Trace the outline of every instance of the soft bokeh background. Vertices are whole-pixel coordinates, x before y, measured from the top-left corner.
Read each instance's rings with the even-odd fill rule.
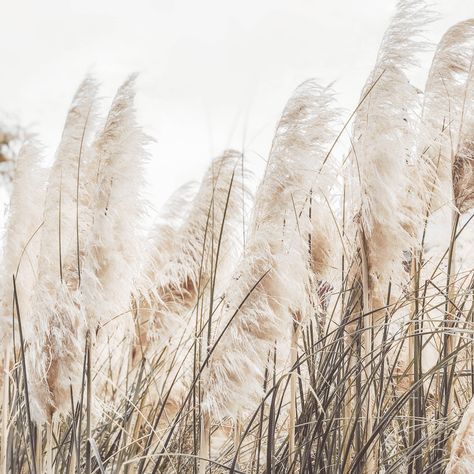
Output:
[[[340,105],[349,110],[356,105],[362,85],[373,63],[380,40],[395,6],[395,0],[196,0],[167,1],[159,0],[76,0],[14,0],[2,4],[0,99],[0,110],[37,132],[51,155],[59,139],[65,114],[76,87],[87,72],[93,72],[102,83],[103,98],[110,99],[119,83],[132,71],[140,72],[138,87],[138,109],[140,121],[157,142],[152,148],[153,158],[148,176],[154,202],[157,207],[181,183],[200,176],[212,156],[229,146],[245,148],[248,161],[256,170],[268,152],[275,124],[286,100],[298,83],[310,77],[317,77],[323,84],[334,81]],[[437,42],[444,31],[455,22],[474,15],[474,0],[437,0],[433,5],[440,13],[440,20],[428,27],[428,38]],[[427,54],[413,81],[421,87],[431,58]]]

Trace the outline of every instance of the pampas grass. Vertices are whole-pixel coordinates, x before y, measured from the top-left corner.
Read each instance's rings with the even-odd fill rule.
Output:
[[[92,144],[91,140],[94,98],[96,86],[92,80],[86,79],[78,90],[67,119],[62,141],[51,171],[46,198],[38,281],[35,292],[34,330],[36,334],[28,354],[31,360],[43,360],[42,364],[36,366],[32,385],[33,403],[37,408],[35,418],[50,420],[57,411],[60,415],[65,406],[70,407],[70,389],[76,399],[81,391],[77,387],[81,385],[84,349],[94,343],[96,336],[114,341],[118,348],[122,337],[131,337],[133,325],[130,309],[130,297],[140,260],[138,243],[140,220],[143,210],[138,187],[142,180],[142,166],[146,155],[142,148],[147,139],[133,121],[133,77],[122,85],[114,99],[103,129]],[[121,318],[117,329],[108,331],[108,323],[115,318]],[[107,360],[112,356],[107,349]],[[57,233],[59,240],[52,238]]]
[[[352,285],[360,287],[361,295],[359,306],[360,314],[359,328],[363,331],[363,355],[372,359],[364,375],[370,379],[377,364],[375,357],[377,347],[381,345],[384,323],[395,315],[392,309],[389,314],[383,307],[394,303],[409,282],[409,275],[404,265],[407,251],[414,254],[423,223],[422,203],[418,199],[425,193],[424,178],[425,172],[414,154],[416,149],[417,113],[420,108],[417,89],[409,82],[407,75],[409,68],[416,64],[417,54],[426,47],[420,38],[425,24],[430,20],[425,2],[400,0],[397,5],[397,12],[385,34],[373,69],[362,92],[362,99],[354,118],[350,159],[351,170],[350,181],[355,229],[354,263],[351,272]],[[374,405],[377,398],[373,384],[366,400],[366,415],[368,419],[366,439],[370,439],[376,415]],[[367,465],[368,472],[373,470],[378,463],[378,445],[376,444]],[[358,343],[353,332],[350,336],[352,346]]]
[[[81,83],[68,112],[61,140],[51,166],[34,140],[26,141],[16,161],[2,246],[0,285],[2,367],[0,470],[11,473],[260,473],[471,472],[473,461],[473,413],[474,270],[472,266],[473,171],[473,20],[462,21],[446,32],[435,52],[424,92],[408,80],[421,52],[427,49],[422,32],[433,16],[422,0],[400,0],[357,105],[341,128],[334,90],[306,80],[290,97],[275,130],[265,170],[252,202],[246,165],[251,159],[236,150],[226,150],[211,161],[199,184],[180,186],[148,226],[151,208],[143,197],[150,139],[141,129],[134,110],[136,75],[121,84],[105,114],[98,98],[98,84],[89,76]],[[349,154],[341,155],[348,135]]]
[[[410,83],[406,74],[409,67],[416,64],[416,54],[426,46],[419,39],[423,26],[429,19],[424,1],[398,1],[397,13],[385,35],[377,57],[376,64],[362,92],[362,97],[367,96],[356,112],[352,137],[351,178],[354,207],[361,249],[365,248],[368,271],[368,287],[375,301],[370,302],[371,307],[381,306],[387,292],[389,283],[398,291],[406,284],[407,276],[403,266],[404,257],[403,252],[416,246],[411,230],[422,227],[422,214],[419,204],[408,200],[416,198],[423,183],[417,169],[420,165],[413,156],[415,150],[417,125],[416,114],[419,107],[418,91]]]
[[[14,344],[14,293],[21,305],[27,312],[31,311],[30,306],[30,297],[34,289],[37,276],[39,249],[39,241],[38,234],[42,225],[42,215],[46,177],[46,173],[41,163],[42,157],[39,145],[31,141],[22,146],[18,157],[9,204],[8,223],[3,239],[0,307],[1,311],[2,356],[1,363],[3,371],[2,432],[6,433],[8,425],[8,412],[9,408],[8,385],[7,380],[9,376],[11,354]],[[7,460],[7,437],[3,434],[0,452],[2,470],[6,472]]]
[[[143,252],[139,243],[144,231],[142,224],[147,205],[141,194],[144,170],[148,157],[145,146],[150,140],[136,123],[134,105],[136,76],[132,75],[119,88],[113,100],[104,125],[92,145],[93,159],[87,172],[90,176],[90,206],[93,212],[89,230],[84,240],[85,253],[81,271],[82,275],[81,291],[88,330],[93,339],[98,338],[97,356],[113,367],[114,378],[120,371],[123,354],[119,355],[112,347],[127,351],[134,336],[134,330],[130,296],[134,293]]]
[[[80,275],[80,237],[79,220],[84,209],[77,200],[77,190],[81,183],[80,166],[91,130],[92,108],[97,87],[91,79],[86,78],[77,91],[67,117],[61,140],[49,177],[45,200],[38,269],[38,276],[33,297],[31,316],[32,332],[27,338],[32,341],[28,355],[31,372],[33,415],[35,419],[51,421],[54,414],[68,409],[70,405],[70,386],[77,388],[81,384],[82,356],[85,346],[85,318],[81,310],[79,289]]]
[[[156,353],[181,326],[189,323],[188,314],[203,296],[204,292],[213,291],[215,274],[218,270],[220,278],[225,280],[227,268],[231,266],[239,236],[238,223],[242,221],[241,212],[242,195],[245,191],[236,171],[241,159],[241,153],[230,150],[214,160],[203,179],[200,188],[190,203],[186,202],[186,189],[181,189],[180,199],[174,198],[167,205],[167,217],[170,221],[166,227],[158,223],[152,231],[151,245],[147,267],[144,269],[143,296],[138,308],[138,323],[140,336],[136,350],[146,351],[152,339],[160,339],[159,347],[151,348]],[[173,218],[178,221],[173,228]]]
[[[153,228],[149,240],[150,245],[147,261],[144,267],[140,293],[136,306],[137,322],[137,337],[134,347],[133,364],[146,361],[146,371],[150,367],[155,371],[157,364],[161,369],[161,374],[153,378],[153,390],[148,395],[149,400],[162,400],[166,409],[166,416],[171,417],[176,413],[192,383],[190,375],[201,363],[211,344],[215,326],[213,305],[220,286],[228,277],[229,270],[234,264],[240,236],[239,225],[242,221],[242,200],[247,193],[242,181],[242,175],[237,174],[242,157],[239,152],[228,150],[213,160],[194,195],[188,197],[190,186],[179,188],[180,196],[173,195],[166,205],[164,215],[168,223],[162,224],[163,215]]]
[[[13,305],[13,276],[15,276],[19,303],[28,312],[30,297],[34,289],[37,276],[40,235],[40,230],[42,226],[44,193],[46,181],[45,169],[42,164],[42,152],[40,146],[33,141],[29,141],[23,145],[19,153],[15,174],[13,179],[7,220],[8,224],[3,237],[2,268],[2,280],[0,284],[1,291],[0,302],[3,345],[7,351],[12,341]]]
[[[293,323],[300,324],[308,315],[310,308],[307,296],[310,285],[309,256],[308,240],[311,233],[311,224],[308,213],[311,187],[324,188],[324,176],[320,170],[332,137],[330,126],[336,116],[331,107],[332,93],[312,82],[306,82],[299,87],[286,106],[276,132],[264,177],[256,196],[255,208],[245,253],[229,287],[225,292],[223,321],[227,324],[232,321],[220,344],[211,358],[208,370],[205,374],[206,385],[203,405],[206,412],[218,417],[228,416],[235,417],[240,413],[244,412],[258,400],[265,364],[273,345],[288,337]]]
[[[472,114],[472,70],[474,23],[472,19],[459,23],[450,28],[443,37],[435,53],[425,89],[423,112],[423,122],[429,137],[423,156],[431,162],[437,176],[435,197],[431,205],[432,212],[451,200],[453,195],[453,178],[457,180],[453,174],[453,167],[456,168],[455,159],[466,145],[465,141],[470,139],[470,118]]]

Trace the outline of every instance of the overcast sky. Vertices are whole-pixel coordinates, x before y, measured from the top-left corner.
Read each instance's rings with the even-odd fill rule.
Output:
[[[180,1],[146,0],[77,0],[11,0],[2,4],[0,99],[0,108],[37,132],[47,147],[53,151],[60,136],[65,114],[76,87],[87,72],[93,72],[102,83],[102,96],[110,99],[115,89],[130,72],[139,71],[138,94],[138,109],[140,121],[157,142],[153,149],[153,161],[148,175],[157,206],[178,186],[187,180],[199,178],[212,156],[229,146],[246,149],[250,161],[256,162],[267,154],[275,124],[287,98],[298,84],[309,77],[316,77],[324,84],[334,81],[340,105],[348,109],[356,104],[364,81],[372,66],[381,37],[393,11],[395,0],[184,0]],[[440,20],[428,27],[428,37],[435,42],[450,25],[474,15],[474,0],[438,0],[433,3],[441,14]],[[425,56],[422,70],[413,79],[421,87],[431,58]]]

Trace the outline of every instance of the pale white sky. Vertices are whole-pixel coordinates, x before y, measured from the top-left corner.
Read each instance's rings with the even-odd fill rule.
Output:
[[[395,0],[152,0],[79,0],[12,0],[2,4],[0,99],[0,109],[17,117],[20,122],[33,128],[52,152],[60,136],[64,117],[74,91],[86,72],[93,72],[101,80],[103,97],[110,98],[121,81],[132,71],[140,72],[138,87],[138,107],[140,122],[157,141],[148,177],[158,206],[177,186],[188,180],[199,178],[212,156],[228,146],[242,148],[244,139],[249,161],[258,162],[258,156],[267,154],[275,124],[287,98],[298,84],[309,77],[317,77],[323,84],[334,81],[340,105],[348,109],[355,105],[366,77],[372,66],[380,40],[394,8]],[[438,0],[433,3],[441,14],[441,20],[429,27],[428,37],[435,42],[452,23],[474,16],[474,0]],[[423,70],[413,79],[422,87],[424,75]],[[429,67],[430,57],[425,56],[424,71]]]

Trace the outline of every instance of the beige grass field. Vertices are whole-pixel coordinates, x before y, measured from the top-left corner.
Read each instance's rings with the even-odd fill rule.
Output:
[[[278,122],[258,187],[242,150],[225,150],[211,160],[199,183],[183,183],[155,216],[144,194],[152,138],[144,134],[135,110],[135,74],[119,87],[108,110],[104,111],[98,82],[87,75],[73,97],[55,156],[47,157],[38,138],[26,133],[0,133],[0,184],[8,194],[0,275],[1,388],[0,393],[0,473],[196,473],[285,473],[320,474],[474,473],[474,302],[474,90],[474,18],[451,26],[437,46],[426,43],[424,32],[435,16],[424,0],[399,0],[355,109],[347,112],[338,106],[337,87],[308,78],[290,96]],[[417,89],[407,78],[416,67],[430,68],[424,90]],[[427,50],[432,56],[431,64],[418,63]]]

